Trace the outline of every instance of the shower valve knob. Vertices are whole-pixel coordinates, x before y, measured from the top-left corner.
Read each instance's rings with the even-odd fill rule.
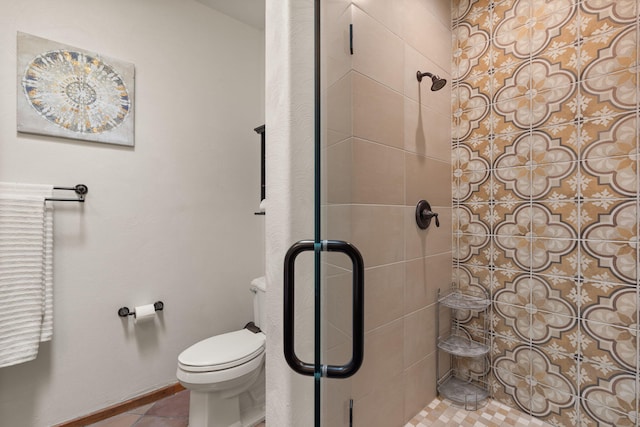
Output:
[[[417,224],[420,229],[425,229],[429,227],[431,220],[435,218],[435,223],[436,227],[440,227],[440,221],[439,223],[438,213],[433,212],[429,203],[425,200],[420,200],[416,207],[416,211],[415,215]]]
[[[435,219],[436,228],[437,227],[441,226],[440,225],[438,217],[438,213],[435,213],[431,211],[428,211],[424,213],[424,216],[428,219],[436,218]]]

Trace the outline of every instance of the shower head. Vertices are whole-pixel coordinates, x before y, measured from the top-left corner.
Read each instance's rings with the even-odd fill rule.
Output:
[[[432,79],[432,85],[431,89],[432,91],[436,91],[441,89],[445,86],[447,82],[446,79],[439,78],[438,76],[433,76]]]
[[[431,91],[437,91],[441,89],[445,86],[447,81],[444,79],[439,78],[438,76],[428,72],[423,73],[419,71],[417,71],[417,78],[418,82],[421,82],[423,77],[431,77],[432,81]]]

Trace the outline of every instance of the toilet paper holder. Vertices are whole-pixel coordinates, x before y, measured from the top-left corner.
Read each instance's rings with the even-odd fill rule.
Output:
[[[122,317],[126,317],[132,315],[135,317],[135,310],[130,310],[128,307],[124,306],[126,307],[121,307],[118,311],[118,316]],[[162,301],[158,301],[153,304],[154,306],[155,311],[162,311],[164,307],[164,303]]]

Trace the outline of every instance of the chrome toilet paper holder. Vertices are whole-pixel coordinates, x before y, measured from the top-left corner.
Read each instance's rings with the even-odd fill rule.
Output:
[[[136,315],[135,310],[130,310],[128,307],[124,306],[126,307],[121,307],[118,311],[118,316],[122,317],[126,317],[131,315],[135,316]],[[162,301],[158,301],[153,304],[154,306],[155,311],[162,311],[164,307],[164,303]]]

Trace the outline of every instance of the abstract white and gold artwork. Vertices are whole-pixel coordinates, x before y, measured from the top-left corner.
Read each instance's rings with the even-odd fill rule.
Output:
[[[129,146],[134,146],[134,65],[129,63],[24,33],[18,32],[17,39],[17,130],[20,132],[114,144]]]

